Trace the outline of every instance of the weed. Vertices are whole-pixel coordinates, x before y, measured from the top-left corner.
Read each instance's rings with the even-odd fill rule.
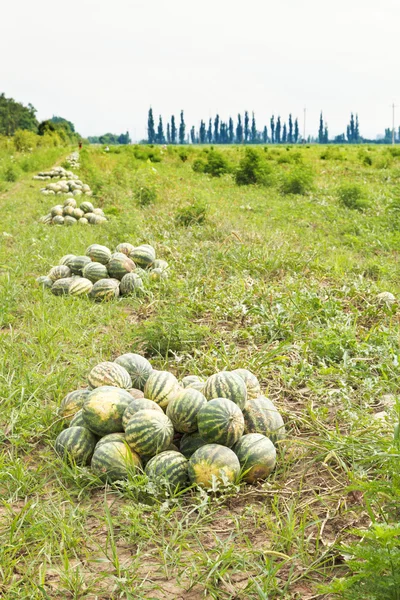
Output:
[[[201,201],[194,201],[193,203],[183,207],[178,210],[175,219],[177,224],[186,226],[187,227],[191,225],[199,225],[204,223],[206,219],[207,207],[205,203]]]
[[[359,184],[353,183],[347,183],[340,185],[337,191],[338,198],[341,205],[347,208],[355,210],[363,211],[368,207],[368,203],[365,197],[365,193],[363,189]]]

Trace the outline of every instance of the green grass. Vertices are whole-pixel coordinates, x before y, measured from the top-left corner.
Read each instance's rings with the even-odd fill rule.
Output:
[[[398,599],[389,588],[397,583],[388,566],[397,560],[398,531],[391,529],[398,520],[399,452],[392,444],[399,376],[398,305],[379,305],[376,295],[385,290],[400,298],[398,258],[400,243],[400,157],[389,148],[257,148],[269,185],[235,185],[235,171],[244,155],[243,147],[219,148],[233,172],[216,177],[192,170],[196,160],[207,161],[207,148],[183,148],[159,149],[128,147],[107,153],[88,147],[81,152],[81,177],[95,190],[95,204],[102,207],[111,220],[104,226],[59,228],[40,225],[37,219],[48,212],[53,200],[39,194],[40,182],[31,181],[33,172],[62,160],[69,149],[37,150],[15,182],[2,180],[0,250],[0,597],[7,599],[88,598],[247,599],[347,598]],[[264,485],[216,496],[193,492],[181,497],[154,498],[144,476],[132,477],[123,487],[105,488],[85,469],[66,466],[54,455],[53,443],[62,426],[55,413],[65,393],[84,385],[91,366],[130,351],[144,353],[156,368],[172,370],[179,378],[190,373],[206,376],[224,368],[249,367],[260,379],[263,391],[277,403],[287,424],[288,439],[279,450],[277,470]],[[122,241],[151,244],[170,265],[170,279],[149,283],[143,296],[98,305],[80,298],[61,298],[37,287],[35,280],[68,253],[83,254],[87,246],[96,242],[113,248]],[[386,592],[375,587],[369,568],[378,557]],[[152,202],[140,207],[139,190],[152,189]],[[3,149],[3,165],[13,162]],[[383,420],[373,416],[383,410],[388,414]]]

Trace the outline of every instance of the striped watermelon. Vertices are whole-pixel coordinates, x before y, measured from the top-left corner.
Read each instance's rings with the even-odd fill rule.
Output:
[[[67,215],[67,216],[64,217],[64,223],[66,226],[70,226],[78,224],[77,223],[77,219],[76,219],[72,216]]]
[[[123,432],[118,432],[114,433],[108,434],[104,436],[97,442],[96,447],[97,448],[106,443],[113,442],[120,442],[124,443],[126,442],[125,435]]]
[[[123,432],[122,421],[123,414],[126,408],[133,399],[127,391],[117,387],[107,386],[101,386],[91,391],[84,403],[82,408],[84,420],[87,428],[96,434],[102,436],[110,433]]]
[[[90,389],[79,389],[68,393],[62,400],[58,411],[58,415],[68,422],[82,407],[84,402],[90,394]]]
[[[68,265],[71,270],[73,274],[82,276],[83,268],[84,270],[85,265],[91,262],[90,258],[87,256],[75,256],[74,258],[68,261]]]
[[[168,404],[176,395],[180,389],[178,380],[176,378],[171,372],[154,370],[150,374],[144,387],[144,391],[145,397],[154,401],[163,408],[166,408]]]
[[[65,201],[64,202],[64,207],[68,207],[76,208],[77,204],[75,199],[70,197],[68,199],[67,197]]]
[[[185,388],[190,386],[192,383],[196,383],[201,382],[201,378],[199,376],[193,375],[188,375],[190,376],[185,376],[181,381],[181,386]]]
[[[94,434],[84,427],[70,427],[60,433],[55,442],[55,449],[57,453],[61,457],[79,465],[83,465],[87,464],[94,450],[96,443],[96,438]]]
[[[93,283],[94,283],[102,279],[108,278],[108,273],[107,269],[105,265],[99,262],[90,262],[84,267],[83,272],[83,277],[87,278]]]
[[[63,214],[63,206],[59,205],[57,205],[51,208],[51,214],[53,217],[58,216],[62,216]]]
[[[59,265],[65,265],[69,266],[68,262],[74,259],[75,259],[75,255],[69,254],[68,255],[64,255],[61,259],[60,258]]]
[[[155,259],[151,266],[153,270],[154,269],[161,269],[161,271],[166,271],[169,267],[167,261],[160,259]]]
[[[225,398],[218,398],[210,401],[200,410],[197,416],[198,429],[202,438],[209,443],[220,444],[231,448],[243,435],[244,427],[244,419],[241,409],[233,402]]]
[[[122,277],[120,287],[120,291],[122,296],[134,295],[143,291],[144,285],[143,287],[143,282],[140,276],[135,273],[127,273]]]
[[[152,280],[167,279],[169,276],[167,271],[159,268],[152,268],[150,271],[149,278]]]
[[[243,436],[232,448],[239,460],[243,474],[243,479],[248,483],[255,483],[256,481],[266,479],[275,467],[276,461],[276,451],[274,446],[270,439],[261,434],[255,433],[251,433]]]
[[[144,398],[144,394],[143,391],[140,390],[135,388],[131,388],[127,390],[131,395],[133,399],[135,399]]]
[[[96,388],[102,386],[110,386],[128,389],[132,387],[131,377],[125,368],[114,362],[106,361],[101,363],[100,363],[93,368],[89,374],[88,379],[89,386],[92,388]]]
[[[173,425],[166,415],[161,412],[146,409],[136,412],[130,419],[127,424],[125,431],[126,439],[131,449],[141,455],[148,457],[153,456],[167,448],[172,443],[174,434]]]
[[[260,384],[256,376],[248,370],[240,368],[232,371],[234,373],[238,375],[242,378],[245,383],[247,390],[247,400],[259,397],[261,394],[261,389]]]
[[[217,444],[207,444],[196,450],[189,460],[189,475],[191,482],[200,486],[207,488],[217,489],[235,482],[239,476],[240,472],[240,463],[235,453],[230,449],[224,446]]]
[[[186,458],[190,458],[195,451],[199,448],[207,444],[207,442],[203,439],[198,431],[192,433],[184,434],[180,441],[180,451]]]
[[[82,203],[79,208],[85,213],[93,213],[94,209],[94,208],[93,204],[87,201],[86,201]]]
[[[73,214],[72,216],[76,218],[78,220],[84,217],[84,213],[81,209],[77,208],[74,208],[73,210]]]
[[[188,461],[180,452],[174,451],[164,451],[150,459],[145,468],[145,472],[150,480],[156,484],[165,483],[170,489],[175,490],[185,488],[188,484],[189,480],[188,475]]]
[[[107,265],[107,269],[110,277],[120,280],[128,273],[134,270],[136,266],[134,262],[128,257],[122,253],[115,253],[110,260]]]
[[[68,206],[63,209],[64,216],[68,215],[72,216],[74,211],[74,208],[72,206]]]
[[[203,393],[204,395],[205,382],[203,381],[195,381],[186,386],[186,388],[193,389],[194,389]]]
[[[89,296],[97,302],[102,301],[106,301],[111,300],[119,296],[119,282],[114,279],[106,278],[108,279],[102,279],[94,283],[92,290]]]
[[[82,218],[79,218],[78,224],[82,225],[86,225],[88,224],[88,220],[84,217],[80,217]]]
[[[123,428],[125,429],[130,419],[133,415],[141,410],[155,410],[159,412],[163,413],[162,408],[154,402],[145,398],[138,398],[140,399],[133,400],[127,407],[124,413],[122,421]]]
[[[52,218],[52,223],[55,225],[63,225],[64,223],[64,217],[60,215],[57,215]]]
[[[132,386],[140,390],[144,390],[145,385],[153,369],[149,361],[142,356],[134,353],[126,353],[116,358],[114,362],[125,368],[131,376],[132,382]]]
[[[198,429],[197,422],[197,416],[200,410],[207,405],[207,401],[202,393],[193,389],[187,388],[180,391],[174,399],[167,405],[166,413],[172,422],[176,431],[183,433],[190,433],[195,431]]]
[[[128,256],[133,251],[135,247],[132,244],[128,243],[120,243],[116,248],[116,252],[122,253]]]
[[[234,373],[227,371],[223,371],[210,376],[207,380],[204,389],[204,394],[209,401],[215,398],[225,398],[229,399],[239,406],[239,408],[243,408],[247,400],[247,391],[246,384],[240,376]]]
[[[141,461],[139,456],[131,450],[125,442],[120,440],[109,440],[97,445],[94,451],[91,462],[91,469],[93,473],[101,479],[110,482],[127,479],[129,471],[133,471],[141,467]]]
[[[86,250],[86,255],[94,262],[100,263],[105,266],[111,259],[112,254],[110,250],[105,246],[97,244],[91,244]]]
[[[41,287],[50,289],[53,285],[54,282],[47,276],[41,276],[37,278],[36,281]]]
[[[149,245],[145,244],[134,248],[134,250],[130,252],[129,256],[134,262],[136,264],[140,267],[147,268],[153,263],[156,257],[155,251],[153,247]]]
[[[81,408],[73,417],[69,425],[69,427],[79,426],[84,427],[85,427],[85,422],[83,418],[83,412]]]
[[[57,296],[68,295],[70,286],[73,279],[69,277],[70,278],[64,278],[56,280],[53,284],[51,288],[51,292],[55,295]]]
[[[48,276],[53,282],[60,279],[65,278],[69,278],[71,275],[71,271],[69,267],[65,265],[59,265],[54,267],[49,271]]]
[[[53,218],[50,212],[49,214],[45,215],[41,217],[40,216],[39,222],[45,224],[51,224]]]
[[[89,279],[82,277],[75,277],[72,281],[69,288],[69,293],[71,296],[75,296],[88,295],[91,291],[93,287],[93,283]]]
[[[280,414],[273,403],[262,395],[258,398],[249,400],[243,410],[245,425],[244,431],[246,434],[251,433],[260,433],[271,439],[272,442],[274,443],[285,438],[286,433],[283,420]]]

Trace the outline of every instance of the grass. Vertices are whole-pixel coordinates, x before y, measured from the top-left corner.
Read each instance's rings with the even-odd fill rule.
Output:
[[[245,153],[239,146],[219,149],[233,172],[216,178],[192,169],[195,160],[208,160],[203,148],[158,149],[130,147],[106,154],[100,149],[85,148],[81,153],[81,178],[90,184],[110,220],[104,227],[57,228],[40,225],[37,220],[49,210],[52,200],[39,194],[40,183],[30,179],[35,170],[50,167],[69,153],[69,149],[46,149],[46,156],[33,153],[27,168],[18,168],[18,180],[3,182],[0,252],[0,596],[5,599],[92,598],[278,599],[355,597],[398,599],[389,589],[397,582],[387,565],[397,560],[398,534],[399,453],[393,441],[399,373],[398,305],[380,305],[375,296],[385,290],[400,298],[398,259],[400,225],[398,209],[400,157],[385,148],[270,148],[257,150],[257,172],[268,173],[268,185],[235,185],[235,173]],[[91,366],[130,351],[145,353],[157,369],[167,368],[180,377],[189,374],[208,375],[224,368],[247,367],[258,376],[267,395],[277,403],[287,424],[288,439],[280,449],[277,469],[265,484],[217,496],[199,492],[173,497],[153,497],[144,476],[132,476],[123,487],[103,487],[87,470],[65,465],[54,455],[53,443],[62,428],[55,411],[66,393],[83,385]],[[170,279],[149,283],[144,296],[96,305],[85,299],[55,297],[34,283],[67,253],[83,254],[87,246],[96,242],[113,248],[122,241],[154,244],[158,256],[170,262]],[[378,556],[386,591],[374,588],[370,567]],[[154,189],[151,204],[138,205],[137,189]],[[359,188],[368,199],[357,211],[352,199],[360,200]],[[3,163],[12,162],[4,150]]]

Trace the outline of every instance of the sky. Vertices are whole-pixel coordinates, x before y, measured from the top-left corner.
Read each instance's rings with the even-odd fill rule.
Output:
[[[164,122],[184,109],[187,128],[218,114],[224,120],[254,110],[258,129],[262,129],[273,113],[286,120],[289,113],[298,118],[301,132],[306,107],[306,135],[317,135],[321,109],[331,136],[344,132],[352,111],[359,114],[361,135],[374,138],[392,124],[392,103],[397,104],[396,129],[400,124],[400,54],[398,46],[400,23],[400,0],[204,0],[197,2],[186,0],[70,0],[66,2],[16,0],[3,4],[0,38],[0,92],[25,104],[33,103],[39,121],[57,115],[72,121],[83,136],[129,131],[134,141],[145,138],[148,108],[152,106],[156,120],[162,115]]]

